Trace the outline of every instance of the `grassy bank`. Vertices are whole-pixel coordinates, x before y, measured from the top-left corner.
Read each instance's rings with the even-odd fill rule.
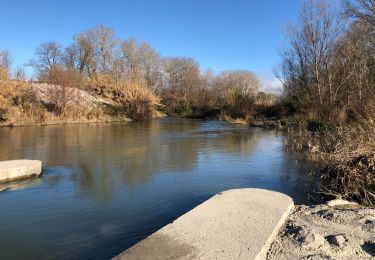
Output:
[[[340,197],[373,206],[375,205],[375,177],[374,164],[375,142],[375,126],[373,120],[375,116],[375,45],[374,0],[360,0],[343,1],[338,5],[325,1],[314,0],[305,2],[302,7],[299,21],[286,30],[286,38],[288,45],[282,53],[282,62],[279,67],[278,74],[283,83],[284,91],[282,102],[284,116],[289,122],[289,143],[294,149],[312,154],[315,159],[320,161],[324,167],[312,173],[317,185],[317,194],[329,197]]]
[[[116,84],[99,77],[93,79],[88,83],[86,90],[60,85],[25,81],[10,78],[8,70],[0,66],[0,126],[48,125],[53,124],[80,123],[107,122],[137,120],[158,117],[162,115],[157,109],[159,101],[155,94],[144,87],[140,85],[127,83]]]
[[[315,169],[311,174],[315,181],[316,186],[315,189],[316,195],[323,199],[341,198],[355,201],[368,206],[375,206],[375,125],[371,122],[365,121],[342,125],[328,123],[316,125],[316,122],[307,121],[289,124],[288,131],[288,144],[292,149],[303,153],[310,158],[323,166],[319,169]]]
[[[80,120],[99,120],[103,118],[124,116],[136,120],[143,120],[163,114],[195,118],[215,118],[230,119],[237,122],[255,116],[276,100],[276,96],[259,91],[261,84],[255,72],[240,69],[215,73],[211,70],[202,71],[196,61],[189,57],[161,57],[148,43],[130,38],[122,40],[111,28],[99,25],[91,29],[75,34],[70,44],[63,46],[54,41],[42,43],[36,48],[34,57],[28,63],[34,70],[33,83],[47,84],[61,87],[41,86],[33,89],[29,87],[31,82],[27,81],[22,67],[12,70],[8,52],[0,49],[1,84],[0,93],[2,98],[0,117],[4,124],[10,125],[23,124],[42,124],[57,120],[71,121]],[[88,105],[86,99],[98,101]]]

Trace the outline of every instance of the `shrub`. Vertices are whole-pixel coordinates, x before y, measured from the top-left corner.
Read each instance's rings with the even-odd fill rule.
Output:
[[[323,121],[319,118],[315,117],[307,120],[307,130],[311,132],[315,132],[323,130],[325,125],[324,125]]]
[[[344,199],[353,200],[367,205],[374,206],[375,204],[375,156],[374,152],[369,154],[363,154],[355,157],[343,163],[342,162],[330,164],[314,175],[319,179],[320,187],[319,193],[329,197],[340,197]]]
[[[118,82],[114,81],[110,75],[102,74],[94,77],[90,80],[90,85],[93,90],[99,95],[106,98],[109,98],[115,102],[121,112],[132,118],[137,120],[151,118],[156,114],[156,108],[161,105],[159,99],[150,88],[146,87],[139,82],[127,81],[122,81]]]
[[[124,83],[119,91],[119,102],[124,108],[126,113],[131,117],[137,120],[151,118],[155,115],[156,107],[160,105],[160,101],[158,97],[154,94],[152,90],[140,84],[131,82],[126,82],[128,83]]]
[[[64,87],[83,89],[86,89],[86,83],[85,78],[79,71],[71,69],[67,69],[61,66],[56,66],[48,72],[44,81],[47,83],[51,84],[60,85]]]
[[[23,124],[43,123],[48,116],[48,114],[37,100],[35,92],[30,88],[26,87],[23,81],[15,80],[11,80],[6,69],[0,67],[0,121],[8,125]]]

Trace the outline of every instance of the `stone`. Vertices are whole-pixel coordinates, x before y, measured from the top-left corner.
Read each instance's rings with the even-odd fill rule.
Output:
[[[334,208],[340,208],[350,207],[348,208],[354,207],[358,207],[359,205],[357,203],[348,201],[341,199],[334,199],[336,200],[332,200],[327,203],[327,206]]]
[[[41,174],[42,166],[42,162],[37,160],[11,160],[9,161],[4,161],[0,162],[0,182],[5,182],[20,179],[27,178],[33,176],[38,176]]]
[[[347,241],[347,239],[343,236],[345,235],[329,235],[331,236],[327,236],[327,240],[330,244],[340,247],[338,248],[343,248],[345,244]]]

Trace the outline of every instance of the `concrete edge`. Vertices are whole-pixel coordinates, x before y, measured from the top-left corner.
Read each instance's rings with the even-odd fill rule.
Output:
[[[272,243],[274,242],[279,232],[285,223],[290,214],[293,210],[295,206],[292,198],[285,194],[281,192],[266,189],[256,188],[239,188],[235,189],[231,189],[216,193],[211,197],[201,203],[184,214],[178,217],[177,219],[156,231],[140,241],[130,247],[124,251],[113,257],[110,259],[123,259],[122,257],[130,250],[135,248],[140,245],[142,246],[145,241],[167,227],[168,226],[173,224],[177,220],[178,220],[194,210],[200,207],[208,201],[213,199],[223,194],[224,193],[239,190],[253,189],[254,190],[267,191],[281,194],[291,199],[291,201],[280,218],[275,224],[271,233],[261,247],[257,255],[253,259],[259,260],[266,259],[267,255]],[[137,257],[133,259],[138,259]]]
[[[285,223],[290,214],[293,210],[295,206],[293,202],[287,209],[283,215],[280,219],[280,220],[276,225],[273,231],[264,245],[257,256],[256,256],[255,260],[261,260],[266,259],[267,255],[272,243],[274,242],[279,232]]]
[[[34,177],[38,177],[42,175],[42,171],[43,165],[42,161],[38,160],[20,159],[22,160],[15,160],[1,161],[0,163],[7,163],[11,165],[6,165],[4,168],[0,167],[0,183],[6,183],[14,181],[22,180]],[[6,178],[5,176],[1,176],[2,173],[6,175]]]

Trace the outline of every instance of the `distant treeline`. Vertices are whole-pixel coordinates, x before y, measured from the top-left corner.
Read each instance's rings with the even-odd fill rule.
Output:
[[[259,115],[274,117],[300,117],[312,121],[312,125],[318,126],[325,121],[340,123],[372,119],[375,113],[375,99],[374,6],[374,0],[343,0],[334,4],[330,1],[318,0],[306,0],[300,14],[299,23],[287,28],[284,33],[289,44],[282,53],[282,62],[276,71],[279,78],[283,85],[283,94],[279,98],[272,94],[259,93],[259,79],[252,71],[239,70],[215,73],[211,70],[201,71],[198,64],[192,57],[162,57],[147,43],[130,38],[124,40],[119,38],[112,29],[99,25],[89,30],[75,34],[70,45],[64,47],[53,41],[40,44],[29,64],[35,68],[37,81],[84,90],[112,101],[114,105],[110,113],[124,114],[136,119],[149,118],[156,115],[156,111],[183,116],[206,117],[229,116],[235,118],[249,118]],[[69,109],[64,107],[70,97],[64,90],[61,96],[62,101],[56,104],[54,114],[68,116]],[[0,93],[3,101],[0,110],[4,114],[8,106],[17,105],[22,98],[6,96]],[[0,66],[9,72],[10,63],[9,52],[0,49]],[[25,79],[23,67],[18,67],[13,78],[21,82]]]
[[[141,42],[131,38],[123,40],[116,36],[113,30],[99,24],[93,29],[75,34],[72,43],[68,46],[62,46],[54,41],[43,43],[36,49],[35,56],[28,64],[35,68],[37,81],[59,85],[69,88],[78,88],[111,100],[115,103],[117,113],[122,113],[136,119],[150,118],[154,115],[156,110],[165,112],[166,114],[196,117],[210,117],[225,116],[246,118],[255,114],[274,104],[276,100],[276,96],[272,94],[259,93],[259,80],[253,72],[244,70],[228,71],[216,74],[209,70],[202,72],[194,59],[189,57],[161,57],[147,42]],[[2,51],[0,55],[0,64],[5,68],[9,68],[10,64],[7,51]],[[24,80],[24,73],[21,67],[15,74],[17,79]],[[58,106],[58,113],[68,110]],[[60,106],[64,104],[69,102],[60,102]],[[68,100],[70,95],[65,95]]]

